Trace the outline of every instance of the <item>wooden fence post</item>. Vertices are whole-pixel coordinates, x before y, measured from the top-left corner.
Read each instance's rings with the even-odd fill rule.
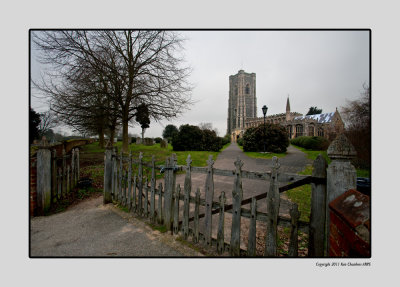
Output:
[[[58,175],[57,179],[58,187],[57,198],[60,199],[61,199],[62,195],[62,171],[60,167],[58,169]]]
[[[127,206],[129,210],[131,210],[132,194],[132,151],[129,152],[128,169],[128,179],[127,177],[128,182],[127,199]]]
[[[192,161],[190,155],[189,154],[186,161],[187,164],[186,168],[186,172],[184,184],[184,202],[183,223],[183,235],[184,239],[187,239],[189,235],[189,215],[190,203],[191,183],[191,165]]]
[[[142,162],[143,156],[142,152],[140,152],[139,157],[138,177],[138,208],[137,214],[142,215],[143,211],[143,193],[143,167]]]
[[[63,147],[62,154],[62,197],[65,198],[66,192],[66,153],[64,148]]]
[[[272,159],[272,164],[271,179],[269,191],[267,195],[267,229],[265,251],[264,256],[269,257],[273,257],[277,256],[277,221],[279,213],[280,199],[279,189],[278,184],[278,170],[280,166],[278,159],[275,155]]]
[[[113,166],[112,149],[108,148],[105,151],[105,158],[104,179],[103,200],[103,204],[107,204],[112,202],[112,192],[113,172]]]
[[[77,182],[80,178],[80,163],[79,148],[77,148],[75,149],[76,165],[76,172],[77,174],[76,177],[77,175],[76,184]]]
[[[291,222],[291,230],[289,247],[288,252],[288,256],[291,257],[297,257],[298,255],[298,220],[300,217],[300,213],[298,210],[298,205],[295,203],[293,203],[290,210]]]
[[[178,234],[179,230],[179,207],[180,199],[179,201],[181,191],[180,184],[178,184],[177,188],[174,194],[174,213],[173,230],[174,234]]]
[[[111,192],[113,199],[113,200],[117,200],[118,181],[117,178],[118,174],[117,163],[117,153],[113,148],[112,157],[113,164],[112,173],[112,188]]]
[[[208,160],[207,161],[208,166],[207,167],[207,176],[205,186],[205,217],[204,221],[205,225],[205,241],[206,245],[210,246],[212,242],[212,205],[214,193],[213,170],[213,166],[214,162],[212,158],[212,155],[210,155]]]
[[[199,241],[199,215],[200,197],[200,190],[198,187],[195,194],[195,204],[194,219],[193,243],[198,243]]]
[[[68,165],[67,168],[67,175],[66,178],[67,176],[66,190],[67,195],[70,191],[70,165]]]
[[[166,168],[165,181],[164,204],[164,224],[166,227],[167,231],[170,231],[172,227],[173,213],[172,214],[173,206],[173,196],[175,189],[175,174],[174,172],[176,156],[175,154],[172,154],[172,156],[166,160]]]
[[[257,201],[255,197],[252,198],[251,207],[251,213],[250,224],[248,240],[247,255],[247,256],[252,257],[256,255],[256,219],[257,205]]]
[[[325,224],[326,218],[326,184],[321,182],[322,183],[311,183],[311,188],[312,192],[311,197],[311,208],[310,219],[309,234],[308,257],[324,257]],[[312,176],[316,178],[321,180],[326,179],[326,161],[320,153],[316,159],[313,164],[313,169]]]
[[[75,180],[76,176],[75,171],[75,149],[72,149],[71,152],[71,188],[72,188],[76,185]]]
[[[43,148],[39,148],[37,155],[37,208],[38,214],[43,214],[50,208],[51,204],[51,153],[49,149]]]
[[[220,197],[219,198],[220,207],[219,218],[219,222],[217,236],[217,250],[218,254],[222,254],[225,250],[224,235],[224,223],[225,213],[224,215],[226,199],[224,190],[223,192],[222,190]]]
[[[150,218],[152,222],[155,222],[155,194],[156,184],[155,165],[155,158],[153,154],[152,159],[152,166],[151,179],[151,183],[150,206]]]
[[[119,181],[118,196],[118,200],[121,204],[123,200],[122,196],[122,192],[123,184],[122,186],[123,170],[123,158],[122,160],[123,154],[121,149],[119,163]]]
[[[241,204],[243,195],[241,173],[242,173],[241,169],[244,163],[238,157],[234,164],[236,168],[235,174],[234,185],[232,195],[233,196],[232,201],[232,207],[233,205],[232,214],[232,226],[231,231],[230,252],[231,256],[240,256],[240,247],[241,213]]]
[[[356,170],[351,163],[351,159],[355,157],[357,154],[353,146],[344,134],[339,134],[335,140],[328,146],[327,154],[332,161],[327,170],[327,188],[326,211],[326,238],[327,245],[326,251],[329,251],[329,234],[330,228],[329,207],[329,203],[350,189],[356,189],[356,183],[357,177]]]
[[[160,181],[158,191],[158,212],[157,210],[158,223],[161,224],[163,223],[162,205],[162,192],[163,186],[162,188],[162,184]]]
[[[57,200],[57,161],[56,152],[55,148],[52,152],[52,162],[51,166],[52,170],[51,174],[52,180],[51,178],[52,184],[51,192],[52,202],[56,202]]]
[[[145,195],[144,202],[144,216],[147,217],[148,217],[148,180],[146,177],[144,188]]]
[[[136,193],[137,187],[136,174],[134,174],[133,183],[133,189],[132,204],[132,208],[133,212],[137,212],[137,191]]]

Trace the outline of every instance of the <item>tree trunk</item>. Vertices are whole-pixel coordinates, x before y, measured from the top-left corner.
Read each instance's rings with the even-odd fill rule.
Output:
[[[142,128],[142,143],[144,143],[144,136],[145,130],[146,129]]]
[[[122,122],[123,131],[122,138],[122,151],[123,153],[127,153],[129,152],[129,148],[128,127],[128,116],[126,115],[124,115]]]
[[[102,147],[102,150],[105,146],[104,139],[104,132],[103,128],[100,128],[98,132],[99,138],[99,145],[101,149]]]

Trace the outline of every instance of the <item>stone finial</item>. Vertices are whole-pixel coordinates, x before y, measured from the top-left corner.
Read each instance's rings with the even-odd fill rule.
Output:
[[[272,168],[277,169],[281,168],[280,167],[280,164],[278,160],[278,157],[274,156],[272,159]]]
[[[357,153],[354,147],[347,138],[344,134],[339,134],[333,142],[329,146],[327,151],[327,155],[332,159],[351,159],[355,157]]]
[[[45,136],[43,136],[41,141],[40,144],[40,145],[44,147],[44,146],[48,146],[48,142]]]
[[[243,161],[240,160],[239,155],[234,163],[236,168],[237,173],[238,171],[239,173],[239,169],[240,171],[243,165],[244,165]]]
[[[209,155],[209,159],[207,160],[208,168],[208,169],[212,169],[213,167],[214,162],[212,156],[213,155]]]
[[[187,166],[190,166],[192,162],[191,155],[189,154],[186,160]]]

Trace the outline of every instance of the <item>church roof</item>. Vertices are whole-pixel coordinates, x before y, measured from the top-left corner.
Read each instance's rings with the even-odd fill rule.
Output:
[[[293,120],[302,120],[306,119],[315,120],[319,123],[327,123],[331,122],[335,113],[336,112],[330,112],[332,113],[317,114],[313,115],[299,116],[294,118]]]

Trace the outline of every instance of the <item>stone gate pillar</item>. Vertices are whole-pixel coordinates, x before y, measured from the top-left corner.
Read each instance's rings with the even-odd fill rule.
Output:
[[[351,160],[356,156],[356,152],[353,146],[344,134],[340,134],[328,147],[327,154],[332,161],[327,170],[327,189],[326,212],[327,210],[326,219],[327,238],[329,238],[329,231],[330,221],[328,212],[329,212],[328,206],[330,202],[351,189],[356,189],[357,179],[356,171],[355,167],[351,164]]]

